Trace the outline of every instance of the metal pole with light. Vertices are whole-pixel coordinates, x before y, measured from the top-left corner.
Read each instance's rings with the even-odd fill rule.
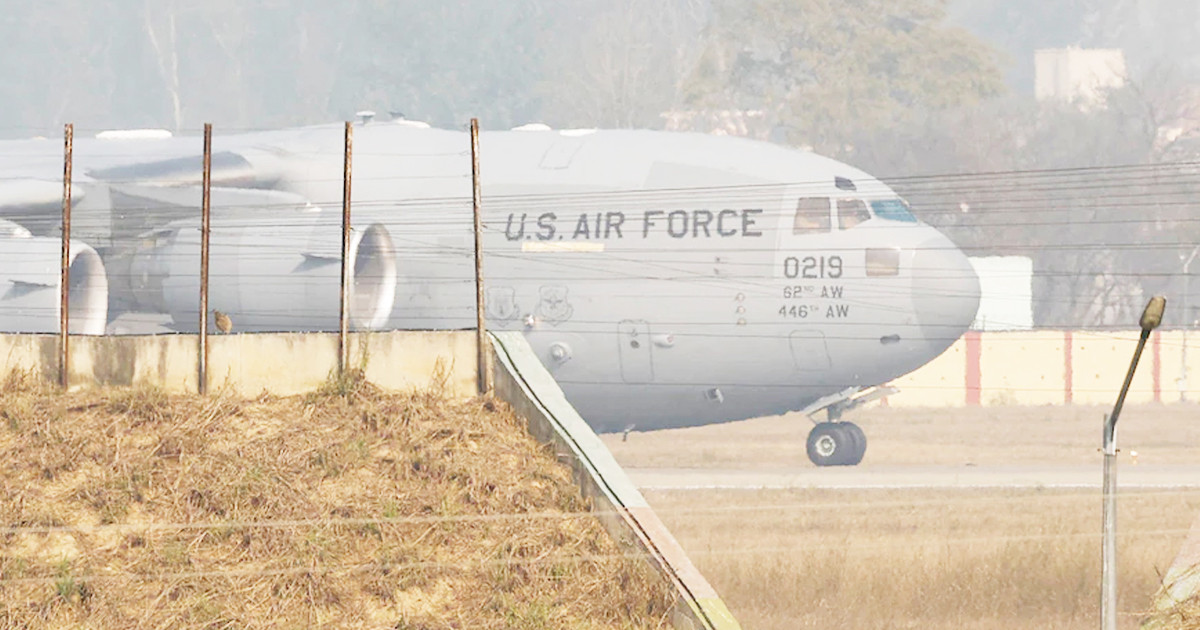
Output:
[[[1101,606],[1101,630],[1115,630],[1117,626],[1116,529],[1116,459],[1115,428],[1140,358],[1150,334],[1161,323],[1166,301],[1161,295],[1151,298],[1140,319],[1141,334],[1125,379],[1112,413],[1105,419],[1103,434],[1104,465],[1103,470],[1103,520]]]

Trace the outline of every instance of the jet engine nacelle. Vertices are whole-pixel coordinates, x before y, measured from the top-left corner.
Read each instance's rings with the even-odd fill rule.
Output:
[[[25,228],[0,219],[0,331],[26,333],[54,333],[59,331],[61,272],[61,240],[53,238],[33,237]],[[94,249],[82,242],[74,241],[70,245],[69,256],[70,286],[68,298],[69,332],[74,334],[101,335],[105,333],[108,304],[108,284],[104,265]]]
[[[209,258],[209,307],[229,314],[237,331],[245,332],[337,330],[339,326],[341,273],[341,213],[313,209],[267,212],[260,209],[224,208],[212,210]],[[198,327],[200,256],[200,231],[196,221],[176,222],[146,237],[131,261],[131,283],[134,299],[141,307],[172,315],[177,330],[194,333]],[[351,328],[362,330],[383,327],[392,311],[396,287],[396,258],[391,238],[385,226],[374,224],[353,229],[348,256],[353,263],[349,271],[349,316]]]

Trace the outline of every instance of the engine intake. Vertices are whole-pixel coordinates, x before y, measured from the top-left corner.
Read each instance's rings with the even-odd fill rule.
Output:
[[[225,208],[213,213],[210,238],[209,306],[230,315],[238,332],[333,331],[339,327],[341,213],[314,209],[267,212]],[[194,222],[177,222],[158,232],[135,254],[131,269],[133,293],[140,308],[171,314],[176,330],[196,332],[199,303],[200,232]],[[350,327],[360,330],[378,329],[386,324],[394,303],[396,287],[396,258],[391,236],[382,224],[355,229],[350,242],[349,301]]]
[[[16,333],[53,333],[59,330],[61,272],[61,242],[57,239],[31,236],[28,232],[8,222],[1,222],[0,231],[0,331]],[[96,251],[85,243],[73,241],[69,251],[69,270],[70,284],[68,297],[69,333],[100,336],[105,333],[108,307],[108,283],[104,265]]]

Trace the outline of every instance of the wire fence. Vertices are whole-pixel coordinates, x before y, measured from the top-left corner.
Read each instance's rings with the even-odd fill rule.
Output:
[[[353,170],[338,174],[344,155],[334,127],[298,132],[292,145],[286,135],[236,135],[215,138],[209,269],[203,275],[199,263],[203,167],[196,138],[138,142],[90,140],[77,143],[70,237],[100,253],[106,295],[91,332],[118,334],[197,332],[201,285],[212,287],[212,305],[237,332],[339,330],[340,234],[337,208],[346,178],[353,176],[352,212],[348,330],[477,327],[477,315],[492,328],[523,330],[534,320],[551,320],[554,332],[588,335],[623,320],[645,320],[681,339],[774,339],[799,326],[819,326],[828,341],[852,341],[886,326],[900,327],[923,303],[972,300],[974,271],[954,258],[962,244],[934,237],[926,223],[961,238],[972,252],[1033,257],[1032,304],[1037,328],[1085,331],[1122,340],[1129,327],[1119,313],[1140,307],[1142,292],[1164,293],[1185,307],[1167,315],[1167,327],[1191,327],[1187,255],[1200,240],[1193,200],[1200,187],[1200,163],[1190,162],[883,178],[911,199],[922,222],[889,221],[844,227],[838,203],[830,204],[826,230],[798,234],[796,198],[895,198],[892,190],[863,175],[856,190],[834,190],[826,177],[774,183],[659,187],[601,175],[571,185],[544,168],[547,184],[508,185],[512,169],[483,142],[482,156],[497,175],[484,179],[480,240],[485,284],[475,288],[470,139],[359,144]],[[59,255],[48,240],[39,251],[0,245],[0,269],[16,269],[0,302],[0,326],[11,332],[50,332],[52,322],[77,312],[49,299],[50,269]],[[19,167],[0,177],[0,217],[44,240],[62,235],[52,191],[40,190],[41,206],[29,203],[33,183],[45,186],[62,161],[47,140]],[[924,313],[920,334],[931,343],[951,343],[961,330],[960,314]],[[872,277],[864,251],[900,249],[912,272]],[[1032,299],[1025,290],[989,288],[992,304],[1022,306]],[[99,278],[81,269],[67,296],[86,301],[85,281]],[[1009,288],[1026,280],[1020,272],[999,273]],[[1028,325],[991,316],[988,325],[1001,328]],[[519,159],[546,160],[540,149]],[[808,254],[821,268],[805,267]]]

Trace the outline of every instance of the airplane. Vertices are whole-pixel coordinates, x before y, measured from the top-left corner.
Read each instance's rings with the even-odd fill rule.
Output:
[[[943,233],[917,219],[906,202],[881,181],[849,165],[811,153],[738,137],[640,130],[552,129],[541,124],[480,133],[486,323],[490,329],[521,331],[582,416],[598,431],[649,430],[726,422],[798,411],[815,422],[806,440],[808,458],[819,466],[859,464],[866,451],[866,435],[842,413],[895,391],[885,384],[939,356],[969,328],[979,304],[979,282],[966,256]],[[210,304],[231,316],[239,332],[337,330],[343,149],[343,125],[222,135],[214,139]],[[366,117],[354,127],[351,323],[354,330],[475,328],[475,309],[469,134],[408,120],[376,121]],[[74,144],[74,237],[85,260],[79,295],[97,295],[103,279],[108,303],[83,300],[78,315],[93,335],[130,312],[170,315],[170,331],[197,331],[201,141],[157,133],[131,132],[79,139]],[[0,225],[0,331],[56,331],[56,306],[57,249],[48,266],[14,242],[57,242],[62,170],[62,143],[49,140],[0,141],[0,217],[12,222],[9,238]]]

